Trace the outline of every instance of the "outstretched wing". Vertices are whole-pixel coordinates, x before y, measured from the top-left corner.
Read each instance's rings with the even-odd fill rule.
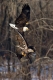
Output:
[[[22,9],[22,11],[19,17],[16,18],[15,23],[17,27],[22,27],[26,25],[26,24],[30,19],[30,6],[27,4],[25,4]]]
[[[12,43],[13,43],[16,48],[17,46],[17,50],[18,49],[24,50],[28,48],[26,42],[23,37],[17,30],[13,30],[11,36]]]
[[[16,17],[15,23],[17,27],[21,27],[25,26],[26,22],[28,22],[28,20],[25,14],[21,13],[19,17],[17,19]]]

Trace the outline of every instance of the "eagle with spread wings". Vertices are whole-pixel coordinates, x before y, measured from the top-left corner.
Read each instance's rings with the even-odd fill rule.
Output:
[[[24,4],[22,8],[22,10],[20,16],[16,18],[15,23],[16,24],[11,24],[10,22],[10,26],[15,29],[18,29],[19,32],[21,29],[21,32],[24,32],[29,30],[28,27],[25,26],[28,25],[28,21],[30,20],[30,6],[28,4]]]

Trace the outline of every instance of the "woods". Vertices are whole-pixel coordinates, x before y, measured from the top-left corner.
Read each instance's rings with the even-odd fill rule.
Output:
[[[9,74],[5,74],[6,77],[12,78],[12,74],[14,75],[13,79],[18,78],[18,80],[20,79],[23,80],[32,80],[32,76],[34,71],[35,71],[34,75],[39,77],[38,78],[39,80],[43,79],[41,76],[42,76],[42,71],[43,69],[43,73],[44,80],[45,80],[46,73],[47,72],[46,67],[46,65],[48,70],[49,68],[49,72],[48,77],[46,77],[48,80],[52,79],[53,71],[53,67],[52,69],[53,65],[53,1],[51,0],[0,0],[0,59],[1,67],[3,62],[3,66],[7,66],[5,64],[6,59],[8,64],[8,73],[9,71],[10,75]],[[22,8],[24,4],[28,4],[30,7],[30,20],[28,21],[28,25],[25,25],[29,27],[29,31],[26,31],[24,34],[24,36],[22,36],[22,29],[18,29],[20,30],[16,32],[16,30],[10,27],[9,24],[10,23],[15,24],[15,21],[17,17],[21,14],[22,10]],[[28,47],[27,49],[30,48],[34,50],[34,52],[30,53],[25,56],[22,55],[22,52],[26,51],[24,47],[24,45]],[[2,74],[0,72],[0,76],[2,75],[4,71],[2,72],[1,70]],[[24,50],[22,49],[20,48],[24,48]],[[10,67],[11,65],[12,69]],[[36,78],[35,76],[35,80],[36,80]],[[15,46],[17,45],[18,47]],[[11,64],[12,61],[12,66]]]

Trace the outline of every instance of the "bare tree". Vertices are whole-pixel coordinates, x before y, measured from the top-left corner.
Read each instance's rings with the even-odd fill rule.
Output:
[[[45,66],[49,66],[49,69],[50,73],[49,80],[52,76],[52,73],[53,69],[51,65],[53,64],[53,36],[52,38],[53,34],[53,1],[51,0],[32,0],[34,1],[28,0],[18,0],[20,1],[16,0],[0,0],[0,20],[1,18],[0,23],[0,56],[3,56],[1,57],[3,58],[0,57],[0,62],[3,62],[1,63],[5,62],[6,58],[8,61],[8,69],[10,73],[10,75],[7,74],[7,77],[12,77],[17,80],[18,77],[18,79],[19,80],[19,77],[20,78],[24,80],[27,79],[25,80],[30,80],[32,79],[32,75],[34,72],[34,71],[30,71],[31,67],[35,68],[35,71],[37,70],[37,73],[36,73],[40,80],[42,75],[41,74],[42,72],[41,72],[43,68],[44,73],[43,73],[44,75],[44,80],[46,76],[45,73],[46,75],[46,71]],[[29,23],[28,28],[29,26],[29,31],[28,31],[24,33],[24,37],[21,37],[23,36],[19,33],[18,33],[13,29],[9,26],[9,23],[14,23],[15,20],[18,15],[18,18],[21,13],[22,9],[22,6],[27,3],[29,5],[31,10],[30,15],[30,21],[27,23]],[[21,52],[28,53],[28,51],[27,50],[32,46],[35,50],[36,51],[35,54],[31,53],[24,56],[22,55],[23,53]],[[18,71],[14,73],[13,71],[11,74],[10,70],[11,71],[10,65],[12,64],[10,62],[12,61],[13,63],[13,70],[17,70]],[[19,69],[17,69],[17,63],[16,65],[17,61],[19,64]],[[24,42],[27,47],[27,49],[24,48]],[[14,77],[12,76],[13,74],[14,76]],[[36,55],[35,57],[33,56]],[[16,45],[17,44],[19,45]]]

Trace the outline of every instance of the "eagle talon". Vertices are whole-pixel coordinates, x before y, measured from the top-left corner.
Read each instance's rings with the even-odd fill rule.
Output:
[[[23,52],[22,53],[22,54],[25,58],[26,54]]]

